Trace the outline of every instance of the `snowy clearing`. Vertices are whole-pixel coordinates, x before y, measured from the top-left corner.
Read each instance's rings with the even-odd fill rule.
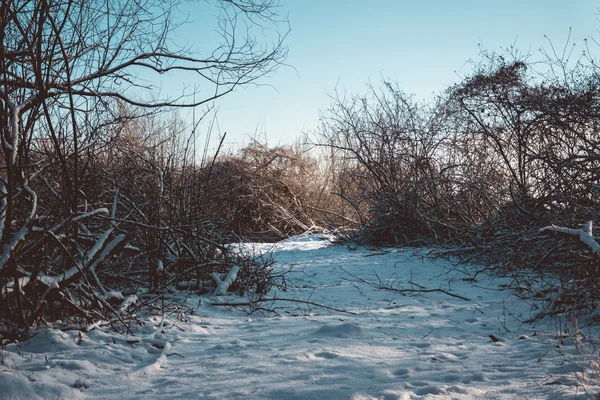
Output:
[[[471,399],[521,398],[536,399],[595,398],[600,391],[592,358],[575,345],[582,336],[557,339],[560,329],[558,321],[547,318],[533,326],[520,322],[531,317],[530,304],[504,288],[508,280],[478,277],[476,282],[469,282],[446,262],[423,259],[414,250],[350,248],[346,246],[330,246],[329,241],[314,235],[290,239],[275,245],[277,268],[295,268],[287,275],[288,291],[268,295],[289,299],[305,300],[352,312],[356,315],[290,302],[261,305],[276,309],[280,316],[248,315],[241,310],[211,306],[211,302],[244,302],[248,299],[232,296],[187,298],[187,305],[196,311],[184,322],[173,316],[162,322],[160,316],[148,318],[145,326],[137,328],[135,336],[121,336],[109,330],[95,329],[85,333],[77,331],[44,330],[26,343],[8,346],[0,352],[0,399],[75,399],[79,398],[120,399],[178,398],[185,399]],[[441,292],[405,294],[376,290],[360,280],[376,283],[378,279],[404,288],[439,289],[468,298],[469,302]],[[596,329],[583,331],[586,338],[599,336]],[[271,246],[261,244],[254,247],[265,250]]]

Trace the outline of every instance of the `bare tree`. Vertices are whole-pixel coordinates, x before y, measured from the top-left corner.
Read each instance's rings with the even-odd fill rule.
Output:
[[[274,71],[285,58],[287,51],[283,44],[285,34],[276,33],[286,21],[279,18],[279,5],[273,0],[222,0],[194,3],[194,7],[205,7],[207,12],[217,12],[215,21],[221,39],[218,43],[178,44],[174,35],[186,21],[180,7],[184,1],[136,0],[6,0],[0,4],[0,126],[4,164],[0,187],[0,283],[1,313],[17,315],[18,325],[24,327],[36,317],[48,291],[44,293],[39,304],[24,305],[20,286],[22,277],[27,277],[30,287],[37,281],[45,287],[63,287],[85,274],[103,290],[94,273],[95,267],[125,244],[125,238],[114,231],[115,225],[91,237],[84,221],[100,214],[115,216],[116,199],[111,207],[89,210],[80,188],[82,154],[98,144],[100,136],[114,131],[111,126],[135,116],[122,110],[160,110],[171,107],[193,107],[208,103],[225,95],[240,85],[251,84]],[[19,261],[23,256],[41,253],[49,240],[63,252],[63,268],[61,277],[44,275],[41,262],[24,267]],[[195,91],[175,96],[163,95],[154,82],[167,75],[176,76],[186,83],[194,82]],[[62,211],[40,204],[37,186],[43,187],[62,207]],[[256,32],[276,32],[260,41]],[[88,236],[84,242],[78,240],[81,230]],[[31,309],[27,316],[24,308]]]

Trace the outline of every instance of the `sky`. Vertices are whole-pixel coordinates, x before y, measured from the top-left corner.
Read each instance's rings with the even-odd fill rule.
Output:
[[[542,47],[549,48],[549,38],[558,48],[565,45],[571,28],[571,40],[583,51],[584,38],[600,38],[599,3],[589,0],[505,0],[501,2],[466,0],[426,0],[418,1],[386,0],[362,1],[354,0],[280,0],[282,16],[288,16],[291,30],[286,40],[289,52],[286,64],[270,76],[260,81],[265,86],[251,86],[240,88],[215,102],[217,113],[212,138],[227,131],[226,146],[236,149],[256,138],[270,145],[291,144],[300,140],[303,133],[314,131],[318,126],[320,111],[326,110],[331,102],[330,96],[336,89],[356,94],[365,93],[369,82],[377,87],[383,78],[396,81],[404,91],[424,100],[462,79],[470,70],[469,60],[479,60],[480,49],[499,50],[513,45],[536,56]],[[210,37],[201,32],[216,24],[214,11],[207,11],[206,5],[197,3],[187,9],[189,23],[184,26],[181,36],[192,41],[196,38]],[[171,82],[168,86],[171,91],[181,90],[183,82]],[[198,128],[204,136],[208,130],[208,122]],[[191,113],[184,110],[181,115],[189,121]],[[594,44],[592,48],[600,56],[600,48]],[[213,44],[208,40],[198,46]]]

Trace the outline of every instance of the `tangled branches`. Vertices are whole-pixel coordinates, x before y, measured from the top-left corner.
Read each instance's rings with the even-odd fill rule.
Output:
[[[496,273],[511,276],[526,286],[532,273],[547,282],[556,277],[551,293],[559,293],[548,300],[553,312],[595,312],[599,306],[600,278],[594,244],[597,240],[591,229],[548,228],[540,232],[544,226],[577,227],[600,222],[600,198],[597,191],[600,178],[600,81],[595,64],[581,59],[571,66],[568,59],[548,60],[549,72],[518,54],[502,55],[483,53],[484,60],[471,75],[449,89],[431,104],[419,103],[390,82],[384,82],[381,92],[372,88],[366,96],[337,96],[320,129],[323,145],[335,149],[347,162],[355,191],[343,196],[365,215],[359,239],[377,243],[432,244],[461,249],[450,253],[461,261],[485,264]],[[580,244],[570,238],[560,237],[560,233],[579,235]],[[552,73],[558,65],[563,73]],[[549,230],[558,234],[550,238]]]

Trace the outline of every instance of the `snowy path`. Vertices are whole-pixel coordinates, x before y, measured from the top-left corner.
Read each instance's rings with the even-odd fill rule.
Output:
[[[421,260],[409,251],[391,250],[386,252],[362,249],[350,252],[345,246],[325,247],[326,243],[313,236],[279,243],[277,259],[281,267],[292,265],[305,268],[289,275],[291,288],[280,297],[304,299],[359,313],[350,315],[317,308],[308,309],[291,304],[280,304],[281,317],[247,316],[241,312],[203,304],[189,323],[176,322],[177,327],[169,330],[165,336],[170,342],[169,357],[156,361],[162,351],[144,343],[134,345],[112,340],[110,332],[92,331],[77,343],[75,334],[60,334],[36,340],[22,347],[22,358],[10,352],[3,353],[16,375],[0,373],[0,386],[4,383],[17,394],[27,390],[43,398],[65,398],[80,392],[69,388],[75,382],[82,384],[81,393],[91,398],[154,399],[406,399],[585,398],[598,393],[599,387],[588,384],[583,390],[575,373],[582,368],[582,357],[569,338],[562,347],[554,338],[556,331],[552,321],[543,322],[536,328],[518,321],[529,317],[529,305],[501,288],[502,280],[480,280],[476,286],[463,280],[464,275],[445,269],[442,261]],[[362,279],[370,281],[395,279],[405,287],[410,287],[409,281],[431,289],[439,288],[470,298],[466,301],[439,293],[404,296],[394,292],[377,291],[346,274],[340,267]],[[60,351],[48,352],[49,364],[42,359],[43,345],[51,339]],[[51,385],[51,379],[54,396],[46,397],[39,385]],[[21,386],[17,379],[36,376],[36,382]],[[491,333],[502,341],[494,343],[490,338]]]

